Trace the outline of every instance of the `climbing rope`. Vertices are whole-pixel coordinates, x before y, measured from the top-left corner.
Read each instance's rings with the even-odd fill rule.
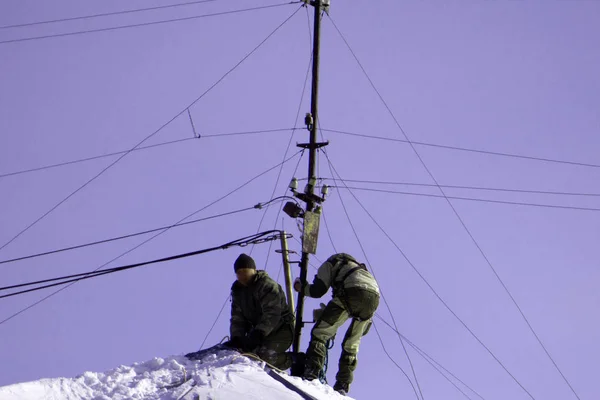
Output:
[[[335,336],[325,342],[326,349],[324,365],[318,376],[319,381],[324,384],[327,384],[327,380],[326,375],[328,368],[329,351],[333,348],[335,341]]]

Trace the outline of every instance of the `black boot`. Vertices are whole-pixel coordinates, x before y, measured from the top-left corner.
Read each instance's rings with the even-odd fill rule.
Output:
[[[313,367],[306,367],[303,374],[303,379],[311,381],[319,378],[319,377],[321,370]]]
[[[304,375],[305,367],[306,354],[302,352],[299,352],[295,354],[293,353],[291,354],[292,358],[292,364],[290,372],[291,376],[296,376],[301,377]]]
[[[349,391],[349,384],[345,382],[339,382],[337,380],[333,388],[336,391],[342,395],[346,396]]]
[[[306,355],[305,369],[304,371],[303,378],[307,380],[313,380],[319,378],[324,365],[325,357],[327,350],[325,343],[315,340],[311,340]]]

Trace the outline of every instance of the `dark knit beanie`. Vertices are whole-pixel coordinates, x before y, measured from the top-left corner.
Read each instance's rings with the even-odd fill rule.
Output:
[[[243,253],[235,260],[234,265],[234,271],[237,272],[237,270],[246,268],[255,269],[256,269],[256,266],[254,260],[249,256]]]

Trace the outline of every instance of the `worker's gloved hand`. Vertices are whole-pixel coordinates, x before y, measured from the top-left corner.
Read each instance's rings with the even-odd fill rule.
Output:
[[[236,336],[235,336],[228,341],[222,344],[224,345],[231,348],[236,349],[242,349],[244,346],[244,341],[242,337]]]
[[[244,341],[244,345],[243,347],[244,351],[248,351],[246,352],[252,351],[261,345],[263,340],[264,336],[263,332],[259,330],[254,329],[250,332],[249,332]]]
[[[319,320],[320,320],[321,317],[326,307],[327,306],[323,303],[320,303],[320,308],[314,309],[313,312],[313,319],[315,322]]]
[[[296,292],[300,292],[301,288],[301,281],[299,277],[297,278],[296,278],[293,285],[294,289]]]

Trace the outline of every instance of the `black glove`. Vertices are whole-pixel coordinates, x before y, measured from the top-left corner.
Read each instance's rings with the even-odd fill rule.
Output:
[[[222,344],[224,345],[231,348],[236,349],[242,349],[244,346],[244,341],[242,337],[236,336],[235,336],[228,341]]]
[[[243,349],[246,351],[251,351],[258,347],[262,343],[264,336],[263,332],[258,330],[253,329],[248,335],[247,335],[244,341],[244,344]]]

